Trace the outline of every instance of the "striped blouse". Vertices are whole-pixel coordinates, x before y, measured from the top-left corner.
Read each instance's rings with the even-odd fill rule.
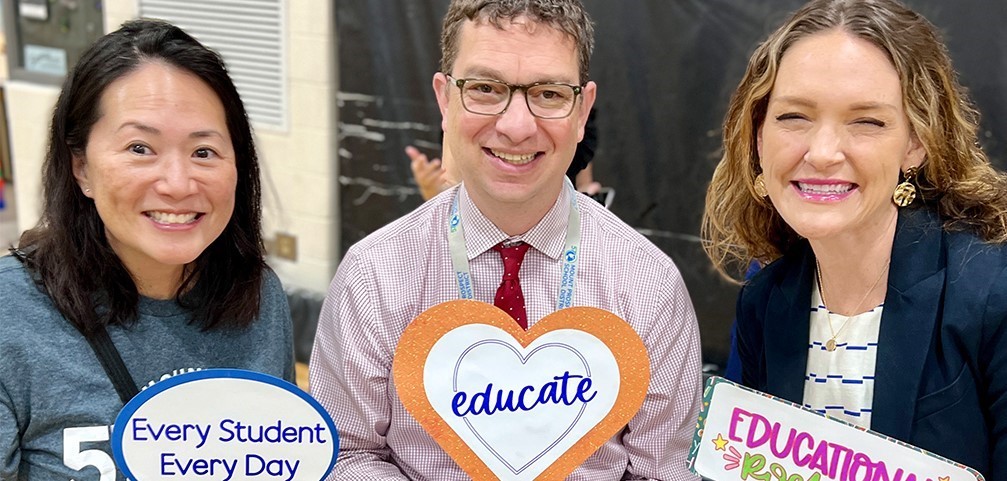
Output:
[[[852,316],[845,316],[831,312],[824,306],[816,283],[812,293],[810,316],[810,331],[808,347],[808,358],[803,403],[807,408],[869,429],[871,421],[879,333],[883,304],[865,312]],[[835,335],[835,350],[830,352],[825,345]]]

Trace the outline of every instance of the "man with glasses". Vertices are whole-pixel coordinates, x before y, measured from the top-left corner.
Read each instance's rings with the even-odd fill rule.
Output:
[[[433,87],[442,113],[446,147],[450,149],[460,184],[357,243],[342,260],[323,307],[311,361],[311,392],[332,414],[340,433],[340,454],[331,479],[396,479],[463,480],[469,478],[404,409],[389,373],[399,337],[411,320],[431,306],[461,297],[511,306],[506,309],[520,326],[532,325],[566,303],[609,310],[627,321],[644,340],[651,363],[650,388],[641,409],[622,431],[604,444],[571,475],[570,480],[697,479],[685,468],[701,395],[700,348],[697,321],[679,270],[661,251],[595,201],[573,191],[565,176],[596,95],[596,85],[587,78],[594,29],[579,0],[453,0],[443,23],[441,71],[433,76]],[[566,284],[561,274],[572,245],[577,253],[572,297],[557,295]]]

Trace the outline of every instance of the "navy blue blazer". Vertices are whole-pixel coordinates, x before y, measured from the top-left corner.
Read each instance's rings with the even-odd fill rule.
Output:
[[[1007,481],[1007,246],[988,245],[970,233],[944,231],[936,214],[925,208],[900,210],[892,253],[888,285],[879,334],[871,429],[907,442],[969,466],[981,472],[987,480]],[[804,240],[791,251],[759,272],[740,292],[737,312],[738,346],[744,385],[799,403],[803,401],[809,337],[810,300],[815,266],[814,253]]]

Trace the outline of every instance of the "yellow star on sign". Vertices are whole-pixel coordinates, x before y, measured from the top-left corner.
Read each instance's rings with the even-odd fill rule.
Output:
[[[716,445],[715,450],[726,451],[726,446],[730,443],[726,438],[725,440],[719,432],[717,438],[711,441]],[[950,481],[948,480],[940,480],[943,481]]]
[[[939,481],[950,481],[950,476],[946,476],[948,477],[939,477]]]

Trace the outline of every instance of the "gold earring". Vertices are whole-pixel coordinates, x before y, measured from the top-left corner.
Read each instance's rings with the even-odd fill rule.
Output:
[[[84,191],[85,194],[90,194],[91,190],[90,188],[85,188]]]
[[[765,184],[763,174],[759,173],[756,177],[753,184],[754,190],[757,195],[764,198],[768,196],[768,191]]]
[[[906,169],[903,182],[896,186],[893,196],[893,200],[896,205],[900,207],[908,207],[915,199],[917,194],[916,187],[913,182],[919,169],[915,166]]]

